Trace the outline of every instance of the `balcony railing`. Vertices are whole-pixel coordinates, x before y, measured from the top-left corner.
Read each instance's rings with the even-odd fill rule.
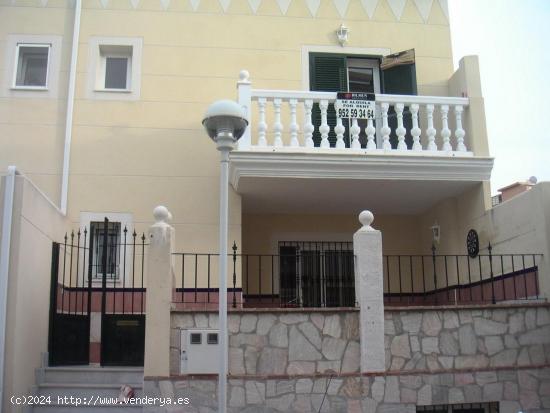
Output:
[[[469,99],[460,97],[415,96],[375,94],[376,110],[375,119],[357,121],[339,118],[333,107],[336,100],[336,92],[287,91],[252,89],[248,77],[241,74],[241,79],[238,84],[239,96],[239,103],[245,107],[251,120],[250,125],[239,144],[239,150],[253,150],[282,151],[286,150],[347,152],[394,154],[398,155],[461,156],[472,156],[466,145],[466,132],[463,126],[463,115],[468,116]],[[320,119],[320,124],[315,125],[314,118]]]

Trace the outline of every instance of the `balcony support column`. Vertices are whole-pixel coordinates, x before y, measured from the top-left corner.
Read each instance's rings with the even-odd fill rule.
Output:
[[[361,372],[379,372],[385,370],[384,325],[383,276],[382,235],[380,231],[371,227],[374,217],[370,211],[362,211],[359,217],[362,227],[354,234],[353,238],[355,261],[355,281],[356,301],[360,308],[360,336],[361,358]]]

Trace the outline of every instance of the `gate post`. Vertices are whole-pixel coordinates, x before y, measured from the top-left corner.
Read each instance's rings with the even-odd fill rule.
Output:
[[[144,376],[169,376],[170,370],[170,314],[174,281],[172,252],[174,247],[175,231],[167,222],[172,216],[165,206],[157,206],[153,212],[156,223],[149,228],[150,239],[149,252],[147,260],[146,313],[145,336]]]
[[[362,227],[354,234],[353,239],[355,262],[355,281],[356,301],[360,308],[360,337],[361,359],[361,372],[385,371],[384,324],[383,274],[382,235],[380,231],[371,227],[374,217],[370,211],[362,211],[359,216]]]

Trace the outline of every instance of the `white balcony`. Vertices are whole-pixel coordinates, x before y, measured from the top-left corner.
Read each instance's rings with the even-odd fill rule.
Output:
[[[434,190],[442,196],[452,196],[477,183],[489,180],[493,162],[493,158],[477,155],[472,148],[476,138],[469,135],[468,127],[475,130],[470,118],[470,99],[465,97],[419,96],[375,94],[376,115],[374,120],[350,121],[338,118],[332,107],[336,100],[336,92],[287,91],[253,89],[246,72],[242,71],[238,87],[239,102],[248,112],[250,123],[236,150],[231,155],[231,182],[236,191],[244,195],[254,193],[257,197],[267,191],[263,208],[273,203],[277,193],[283,197],[299,194],[304,188],[304,181],[299,178],[314,179],[320,187],[311,190],[333,187],[344,197],[357,192],[367,184],[393,183],[385,188],[395,187],[398,193],[415,181],[420,194],[429,195],[422,198],[438,202],[433,196]],[[314,125],[313,110],[318,105],[320,124]],[[336,118],[333,126],[328,125],[330,114]],[[344,186],[333,181],[342,179],[349,181]],[[425,207],[425,201],[418,208]]]

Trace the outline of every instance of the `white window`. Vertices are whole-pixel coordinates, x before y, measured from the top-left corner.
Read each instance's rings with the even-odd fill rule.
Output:
[[[10,34],[5,37],[4,52],[0,59],[4,68],[3,73],[0,77],[0,97],[35,98],[57,98],[59,91],[59,78],[61,69],[62,36],[50,35]],[[64,71],[69,69],[64,66]]]
[[[123,100],[134,100],[139,98],[140,91],[141,59],[142,39],[137,38],[123,38],[91,37],[90,42],[90,56],[88,70],[90,75],[88,85],[88,97],[100,99]]]
[[[15,57],[16,68],[14,72],[13,88],[28,88],[32,89],[43,88],[47,88],[49,59],[51,44],[36,44],[18,43],[16,49],[16,59]]]
[[[100,45],[100,72],[97,78],[99,83],[97,86],[97,90],[126,91],[131,90],[132,56],[133,52],[133,46],[122,46]]]

